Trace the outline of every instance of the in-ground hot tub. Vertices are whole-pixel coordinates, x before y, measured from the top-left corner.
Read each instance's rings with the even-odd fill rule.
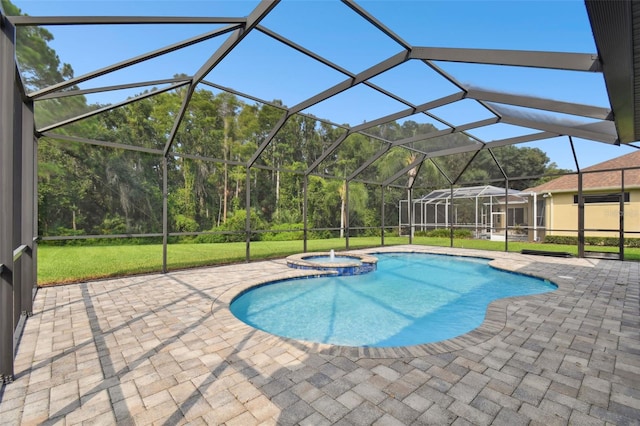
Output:
[[[358,275],[370,272],[376,270],[377,262],[377,258],[369,255],[346,253],[342,253],[335,255],[333,251],[329,252],[314,252],[292,255],[286,258],[288,266],[292,268],[326,271],[333,271],[341,276]]]

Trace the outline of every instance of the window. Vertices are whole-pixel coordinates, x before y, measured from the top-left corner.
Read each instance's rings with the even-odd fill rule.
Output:
[[[518,208],[508,208],[508,226],[526,225],[524,216],[524,208],[516,207]]]
[[[536,224],[539,226],[545,226],[545,205],[546,201],[543,199],[538,199],[537,202],[536,211],[537,215],[536,220]]]
[[[603,194],[587,195],[583,195],[584,201],[585,204],[598,203],[619,203],[621,193],[614,193],[612,194]],[[629,192],[625,192],[623,195],[624,202],[629,202]],[[578,204],[578,196],[577,193],[574,197],[574,204]]]

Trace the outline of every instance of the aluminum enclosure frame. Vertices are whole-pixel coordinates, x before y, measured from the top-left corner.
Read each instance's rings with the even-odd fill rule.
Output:
[[[10,383],[14,377],[14,354],[20,332],[26,318],[32,314],[33,307],[32,303],[37,280],[36,273],[37,244],[35,231],[37,222],[36,155],[34,132],[33,102],[25,98],[24,91],[14,60],[15,54],[14,26],[0,13],[0,232],[0,384]]]
[[[262,25],[261,21],[278,6],[279,1],[262,0],[248,17],[56,17],[6,16],[0,11],[0,383],[13,380],[13,359],[15,340],[20,324],[32,312],[32,298],[36,283],[37,243],[37,171],[36,138],[49,137],[106,147],[145,152],[161,157],[163,164],[163,233],[163,272],[167,271],[167,241],[170,234],[167,224],[167,157],[174,155],[197,158],[172,151],[173,142],[197,85],[202,84],[244,96],[267,105],[271,102],[207,81],[206,76],[253,31],[257,31],[343,75],[344,80],[313,95],[291,107],[282,107],[282,114],[278,122],[244,166],[247,173],[246,210],[251,208],[250,170],[263,168],[257,162],[290,118],[323,101],[357,86],[362,85],[402,104],[404,109],[362,124],[350,126],[324,121],[345,131],[301,174],[304,178],[304,249],[307,249],[307,189],[309,175],[324,176],[317,167],[353,133],[367,136],[366,129],[421,113],[444,126],[444,130],[397,141],[380,140],[384,147],[347,176],[332,176],[344,181],[348,201],[349,186],[353,181],[380,185],[382,197],[382,244],[384,244],[384,206],[385,190],[410,171],[440,156],[473,152],[474,157],[466,163],[463,172],[480,151],[487,150],[504,176],[505,188],[514,177],[505,175],[492,150],[497,147],[563,136],[582,138],[608,144],[630,144],[640,139],[640,111],[638,100],[640,93],[640,67],[633,48],[640,42],[640,36],[631,30],[640,23],[640,5],[629,0],[615,2],[587,0],[586,5],[598,51],[593,53],[538,52],[507,50],[443,48],[411,45],[353,0],[342,0],[347,7],[398,45],[398,52],[361,72],[353,73]],[[15,59],[15,26],[61,25],[198,24],[223,24],[220,28],[26,94]],[[603,74],[612,108],[605,108],[491,91],[466,86],[440,68],[435,61],[528,67]],[[153,150],[106,141],[99,141],[59,134],[54,131],[63,126],[177,87],[186,87],[188,91],[163,150]],[[226,37],[225,41],[192,76],[76,91],[73,86],[216,37]],[[168,83],[167,88],[40,128],[34,129],[34,101]],[[459,92],[437,99],[429,99],[417,105],[376,85],[372,78],[410,61],[420,64],[457,87]],[[360,177],[363,172],[391,149],[408,149],[418,154],[415,160],[381,182],[368,182]],[[462,100],[472,100],[493,116],[487,119],[454,125],[431,111]],[[571,114],[596,120],[595,125],[576,125],[570,121],[553,123],[519,116],[500,105]],[[499,140],[483,141],[466,132],[497,123],[507,123],[531,129],[532,134]],[[408,145],[452,133],[461,133],[476,142],[467,146],[425,152]],[[246,259],[250,261],[251,233],[250,214],[246,214]],[[452,190],[462,173],[452,177],[438,169]],[[348,248],[350,230],[347,206],[347,219],[343,230]],[[404,186],[410,200],[415,180],[410,179]],[[205,161],[226,162],[221,159],[201,158]],[[584,256],[584,240],[579,253]]]

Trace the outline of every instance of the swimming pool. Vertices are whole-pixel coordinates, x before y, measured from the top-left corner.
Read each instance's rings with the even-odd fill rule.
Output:
[[[545,293],[556,289],[556,285],[544,280],[498,270],[489,266],[486,259],[411,253],[375,254],[378,259],[378,270],[370,274],[340,277],[332,276],[280,281],[252,288],[238,295],[231,303],[230,310],[237,318],[254,327],[279,336],[314,342],[348,346],[391,347],[435,342],[452,338],[471,331],[482,323],[489,303],[499,298]]]

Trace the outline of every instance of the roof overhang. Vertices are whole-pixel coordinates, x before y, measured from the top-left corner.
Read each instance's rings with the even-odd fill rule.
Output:
[[[640,3],[629,0],[612,1],[600,0],[586,0],[585,2],[599,56],[620,142],[629,143],[640,140],[640,31],[634,31],[635,27],[640,28]]]

